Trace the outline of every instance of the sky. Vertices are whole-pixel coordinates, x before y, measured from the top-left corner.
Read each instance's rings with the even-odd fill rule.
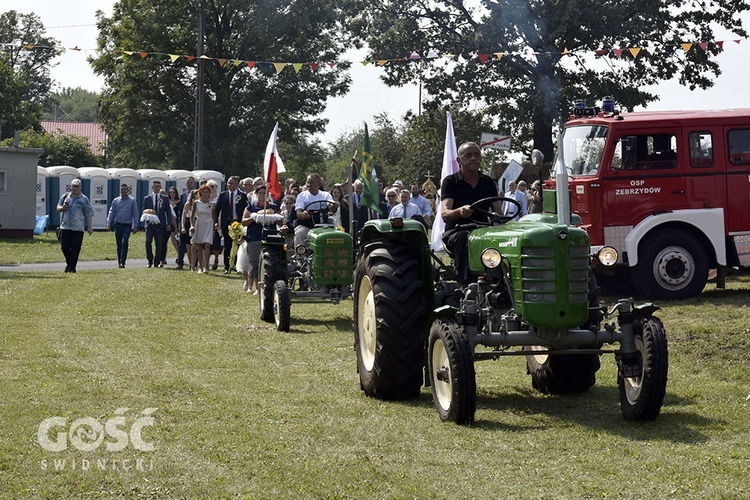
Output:
[[[0,0],[0,12],[14,9],[22,13],[35,13],[41,18],[48,35],[60,41],[62,46],[68,48],[79,47],[80,51],[68,50],[55,60],[56,64],[50,73],[59,86],[58,90],[65,87],[80,87],[92,91],[100,91],[104,81],[94,74],[86,60],[96,47],[97,34],[95,12],[100,9],[110,16],[114,0],[25,0],[21,2],[14,0]],[[408,111],[418,112],[419,90],[416,84],[400,88],[386,87],[379,78],[385,70],[374,64],[354,63],[350,71],[352,82],[348,95],[330,100],[322,116],[330,120],[327,129],[320,137],[324,143],[332,141],[342,133],[358,130],[364,121],[373,128],[375,116],[385,112],[396,122]],[[684,109],[715,109],[745,107],[750,109],[750,93],[747,88],[750,77],[750,39],[743,39],[739,45],[733,42],[736,37],[722,31],[717,31],[715,40],[725,40],[723,52],[717,59],[723,72],[711,89],[691,91],[674,81],[665,82],[650,90],[659,96],[659,101],[647,105],[650,110]],[[743,25],[750,30],[750,12],[743,15]],[[346,55],[346,59],[354,61],[361,60],[361,54]]]

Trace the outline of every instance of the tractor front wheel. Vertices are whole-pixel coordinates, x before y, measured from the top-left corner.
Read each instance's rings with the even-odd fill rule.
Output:
[[[434,321],[431,327],[428,343],[428,362],[433,401],[441,420],[454,422],[460,425],[470,425],[474,421],[476,406],[476,382],[472,351],[470,344],[461,326],[453,319],[439,319]]]
[[[634,324],[636,349],[640,357],[642,368],[639,375],[635,377],[625,377],[622,372],[618,370],[618,383],[621,407],[625,420],[654,420],[660,412],[665,397],[668,372],[668,352],[666,334],[662,323],[658,318],[651,316],[639,319]]]
[[[282,268],[283,262],[281,254],[282,250],[278,250],[271,248],[265,248],[261,251],[259,266],[259,273],[260,281],[258,284],[259,307],[261,319],[268,322],[274,321],[274,312],[273,308],[274,294],[274,285],[276,281],[283,278],[283,273]]]
[[[273,302],[273,313],[277,331],[289,331],[290,325],[290,293],[287,284],[284,280],[277,280],[274,285]]]

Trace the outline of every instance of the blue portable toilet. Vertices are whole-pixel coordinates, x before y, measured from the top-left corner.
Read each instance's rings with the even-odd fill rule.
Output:
[[[108,171],[102,168],[94,167],[83,167],[78,169],[82,180],[82,192],[88,197],[94,212],[92,220],[94,230],[104,230],[107,226],[107,219],[109,203],[109,182],[110,176]]]
[[[49,175],[49,185],[50,189],[48,194],[50,211],[50,215],[48,227],[58,227],[60,223],[60,215],[56,208],[60,198],[64,194],[70,191],[70,185],[72,180],[80,176],[78,169],[71,166],[51,166],[46,168]]]
[[[45,167],[37,166],[36,204],[36,216],[42,216],[50,214],[50,208],[49,203],[50,199],[49,194],[49,183],[50,175]],[[52,207],[56,212],[56,206]]]
[[[225,177],[223,173],[213,170],[197,170],[192,172],[197,184],[199,184],[201,180],[209,180],[213,179],[215,181],[219,184],[219,191],[223,191],[225,188]]]
[[[186,181],[189,176],[195,178],[192,171],[176,169],[174,170],[169,170],[163,171],[167,174],[168,178],[167,184],[169,188],[173,186],[177,188],[178,193],[181,195],[187,190],[186,185]],[[196,187],[197,185],[197,178],[196,180]]]
[[[128,194],[138,200],[139,198],[137,190],[137,185],[139,176],[136,170],[128,168],[109,168],[105,170],[109,173],[109,201],[110,207],[113,200],[120,195],[120,185],[124,183],[128,186]]]

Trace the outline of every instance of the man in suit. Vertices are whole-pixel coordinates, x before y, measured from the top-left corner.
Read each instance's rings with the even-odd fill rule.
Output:
[[[230,176],[227,182],[227,190],[220,193],[213,211],[213,216],[215,227],[224,238],[224,248],[223,252],[224,262],[224,274],[229,274],[230,257],[232,246],[228,230],[230,224],[235,221],[240,221],[243,213],[248,203],[246,194],[238,189],[240,178],[237,176]]]
[[[184,263],[184,259],[187,249],[187,241],[189,237],[189,227],[186,228],[185,234],[180,231],[184,228],[179,228],[180,230],[178,233],[180,237],[177,261],[177,269],[183,269]],[[195,188],[195,178],[191,176],[186,179],[186,188],[180,196],[180,199],[183,210],[190,198],[190,194]],[[189,224],[188,220],[185,224]]]
[[[364,186],[360,179],[356,179],[353,183],[355,191],[346,197],[348,202],[353,208],[354,219],[357,221],[357,231],[361,230],[364,224],[368,219],[368,207],[361,205]]]
[[[145,197],[143,203],[144,210],[152,209],[159,220],[159,224],[146,224],[146,239],[145,243],[148,268],[155,267],[163,267],[166,260],[167,246],[167,242],[172,229],[176,223],[175,214],[170,204],[167,196],[161,193],[162,186],[160,180],[154,180],[151,185],[152,189],[152,194]],[[152,241],[155,245],[155,252],[152,248]]]

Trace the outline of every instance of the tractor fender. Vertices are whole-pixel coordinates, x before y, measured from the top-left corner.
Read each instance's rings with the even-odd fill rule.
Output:
[[[454,318],[459,311],[459,309],[453,306],[449,305],[444,305],[434,310],[430,315],[427,322],[426,327],[429,330],[430,327],[435,320],[443,318]]]

